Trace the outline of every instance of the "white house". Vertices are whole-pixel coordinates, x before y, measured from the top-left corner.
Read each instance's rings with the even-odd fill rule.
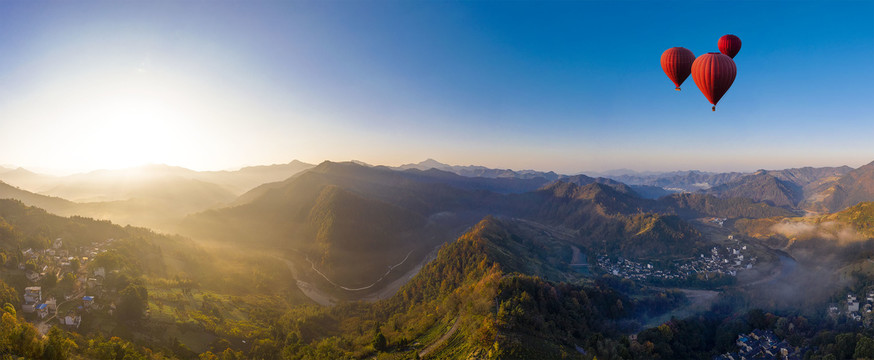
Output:
[[[53,297],[46,300],[45,303],[47,306],[49,311],[56,311],[57,309],[57,300]]]
[[[848,304],[848,312],[855,312],[859,311],[859,303],[856,301],[849,301]]]
[[[81,320],[81,316],[72,314],[69,314],[63,318],[60,319],[60,321],[63,325],[79,327]]]
[[[24,297],[25,303],[37,303],[42,300],[41,295],[41,287],[37,286],[33,286],[31,287],[26,287]]]

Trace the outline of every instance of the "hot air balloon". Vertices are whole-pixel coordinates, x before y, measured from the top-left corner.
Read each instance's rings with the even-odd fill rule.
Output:
[[[712,110],[715,111],[715,107],[718,102],[730,87],[735,79],[737,71],[735,63],[729,56],[716,52],[711,52],[700,56],[695,60],[692,66],[692,76],[695,83],[708,100],[713,104]]]
[[[735,57],[741,48],[741,41],[736,35],[728,34],[721,37],[718,42],[718,47],[721,53],[733,58]]]
[[[692,65],[695,59],[694,54],[688,49],[681,47],[673,47],[666,50],[661,56],[661,66],[666,74],[674,83],[678,91],[680,90],[680,86],[687,78],[690,74]]]

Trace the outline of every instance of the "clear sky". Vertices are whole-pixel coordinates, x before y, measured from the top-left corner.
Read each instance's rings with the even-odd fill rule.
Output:
[[[0,6],[0,163],[43,169],[81,170],[161,163],[205,170],[284,162],[358,159],[370,163],[396,165],[432,158],[452,164],[573,172],[625,168],[641,170],[745,170],[834,165],[860,166],[874,159],[874,1],[828,2],[697,2],[351,1],[280,1],[84,2],[1,1]],[[739,76],[714,113],[690,77],[678,93],[659,67],[660,54],[669,47],[684,46],[698,55],[717,50],[717,39],[728,32],[740,36],[744,45],[735,59]]]

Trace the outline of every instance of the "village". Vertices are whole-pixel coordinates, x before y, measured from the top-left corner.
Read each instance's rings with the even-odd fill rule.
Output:
[[[83,317],[89,312],[100,307],[95,300],[107,275],[104,267],[92,266],[91,262],[100,254],[105,252],[115,239],[92,242],[89,247],[66,248],[62,238],[54,239],[49,248],[42,250],[27,249],[22,251],[22,256],[18,268],[24,272],[26,278],[32,285],[25,288],[21,310],[26,316],[36,323],[39,330],[44,333],[51,327],[54,321],[71,329],[79,327]],[[49,282],[55,291],[43,291],[43,287],[36,284],[47,284],[46,279],[51,279]],[[112,312],[114,306],[110,305],[109,311]]]
[[[738,347],[738,352],[728,353],[713,358],[717,360],[767,359],[796,360],[801,360],[801,354],[805,351],[792,346],[784,340],[780,340],[772,331],[756,329],[749,333],[739,335],[736,344]]]
[[[738,271],[751,268],[757,263],[757,258],[749,255],[747,251],[747,246],[735,241],[733,246],[714,246],[707,255],[701,253],[699,257],[676,260],[668,266],[659,266],[648,263],[637,262],[619,257],[614,260],[606,255],[600,255],[597,259],[598,264],[603,270],[612,275],[635,280],[647,281],[654,280],[682,280],[697,277],[702,274],[707,280],[712,276],[725,275],[735,277]],[[730,234],[727,240],[735,240]]]
[[[860,302],[859,298],[853,293],[848,293],[844,304],[832,303],[828,304],[828,315],[834,318],[845,316],[849,319],[858,322],[862,322],[867,327],[874,325],[874,313],[872,313],[872,308],[874,308],[874,289],[867,292],[864,304]]]

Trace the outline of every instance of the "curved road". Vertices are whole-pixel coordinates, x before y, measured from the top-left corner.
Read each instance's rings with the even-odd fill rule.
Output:
[[[334,286],[344,290],[351,291],[359,291],[366,290],[371,288],[381,281],[393,271],[397,267],[405,263],[413,251],[411,250],[400,263],[393,265],[388,267],[388,270],[381,277],[371,284],[364,287],[356,288],[351,288],[344,286],[340,285],[333,281],[329,278],[323,273],[315,267],[314,263],[305,255],[305,260],[310,263],[312,269],[321,276],[327,281]]]
[[[360,300],[373,302],[391,297],[408,281],[419,272],[423,266],[435,258],[442,244],[437,246],[422,259],[422,261],[397,279],[387,284],[380,288],[376,287],[377,291],[357,297],[356,300]],[[275,254],[276,258],[285,262],[297,284],[297,285],[306,296],[318,304],[331,307],[342,300],[333,295],[320,289],[315,285],[301,279],[302,277],[297,271],[294,262]],[[315,268],[313,263],[306,258],[310,264],[312,269],[322,276],[331,284],[341,289],[348,291],[359,291],[374,288],[393,271],[408,260],[412,252],[412,250],[401,262],[389,267],[388,271],[372,284],[362,288],[349,288],[341,286],[332,281],[326,276]]]

